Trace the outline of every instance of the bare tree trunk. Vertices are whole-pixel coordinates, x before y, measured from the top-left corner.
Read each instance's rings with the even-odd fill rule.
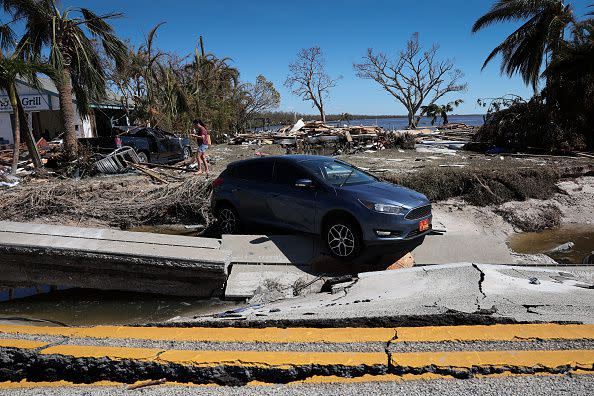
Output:
[[[23,133],[28,150],[34,166],[35,168],[39,168],[44,167],[35,141],[31,130],[28,123],[25,112],[20,101],[17,93],[17,103],[20,116],[20,123],[22,126]]]
[[[78,152],[78,144],[75,126],[75,117],[73,99],[71,74],[69,69],[65,67],[62,72],[62,80],[58,90],[60,106],[60,113],[65,131],[64,140],[64,150],[66,155],[69,160],[73,160],[77,158]]]
[[[416,127],[415,122],[415,118],[413,113],[411,112],[413,111],[409,111],[408,114],[408,128],[411,129],[415,129]]]
[[[319,109],[322,122],[326,123],[326,115],[322,104],[321,106],[320,104]]]
[[[14,85],[11,85],[8,90],[9,98],[11,105],[13,109],[14,116],[13,117],[14,121],[13,128],[13,143],[14,143],[12,164],[11,173],[13,175],[17,173],[20,150],[20,122],[18,102]]]

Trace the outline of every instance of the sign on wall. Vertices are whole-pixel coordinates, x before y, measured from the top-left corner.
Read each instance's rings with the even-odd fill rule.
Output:
[[[49,110],[48,98],[47,95],[20,95],[20,99],[24,110],[28,112],[34,111],[38,111]],[[13,110],[8,96],[0,96],[0,112],[12,112]]]

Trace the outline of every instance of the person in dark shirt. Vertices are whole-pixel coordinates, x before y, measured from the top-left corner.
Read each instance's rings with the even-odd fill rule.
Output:
[[[210,140],[208,131],[205,125],[202,121],[197,119],[193,121],[193,127],[192,136],[196,137],[198,148],[196,155],[196,160],[198,164],[199,168],[199,174],[206,173],[207,175],[209,171],[208,164],[205,158],[205,153],[209,146]],[[204,165],[204,171],[202,170]]]

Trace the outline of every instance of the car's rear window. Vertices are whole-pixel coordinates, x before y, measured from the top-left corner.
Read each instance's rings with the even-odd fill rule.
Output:
[[[227,173],[231,176],[241,179],[262,182],[272,182],[273,161],[263,161],[252,161],[236,165],[228,169]]]

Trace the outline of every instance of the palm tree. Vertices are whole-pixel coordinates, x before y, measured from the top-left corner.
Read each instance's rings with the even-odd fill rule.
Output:
[[[7,57],[0,54],[0,88],[7,92],[14,116],[13,133],[14,147],[11,173],[15,174],[17,170],[19,154],[21,130],[21,123],[24,118],[22,107],[18,96],[16,83],[18,79],[23,79],[33,86],[40,86],[39,82],[37,78],[37,73],[50,74],[47,66],[39,63],[29,62],[18,59],[18,54],[14,52],[11,56]]]
[[[461,98],[452,102],[450,102],[444,105],[431,104],[426,106],[421,106],[421,116],[426,116],[432,118],[431,125],[434,125],[437,120],[440,116],[442,119],[442,125],[448,124],[448,113],[453,111],[455,107],[459,106],[463,101]]]
[[[483,64],[483,69],[498,54],[502,54],[501,72],[511,76],[515,73],[519,73],[527,85],[531,84],[536,92],[544,59],[548,62],[555,61],[564,36],[564,30],[573,20],[573,13],[570,5],[565,5],[562,0],[498,0],[488,12],[477,20],[473,26],[472,31],[474,33],[494,23],[522,21],[524,23],[491,52]]]
[[[556,59],[546,69],[544,74],[548,76],[561,75],[574,79],[594,73],[594,18],[591,17],[582,21],[575,22],[572,31],[573,40],[565,41],[559,46],[559,53]],[[589,16],[594,16],[594,12],[586,14]],[[590,7],[594,8],[594,3]]]
[[[11,23],[0,25],[0,89],[6,91],[13,111],[14,120],[13,123],[13,141],[14,145],[11,174],[15,174],[17,170],[20,147],[21,128],[23,129],[26,142],[32,160],[35,167],[42,167],[42,163],[31,132],[28,127],[17,89],[17,80],[24,80],[35,87],[41,87],[37,77],[37,73],[43,73],[49,76],[53,75],[52,71],[47,65],[36,62],[26,62],[20,59],[18,53],[13,50],[16,43],[15,34],[11,27]],[[6,56],[5,51],[13,51],[10,56]]]
[[[113,29],[106,21],[121,15],[114,13],[97,15],[88,9],[82,8],[60,10],[55,0],[0,0],[4,11],[12,14],[14,18],[25,20],[25,32],[17,47],[18,52],[23,54],[24,60],[41,56],[42,48],[49,47],[49,63],[57,72],[55,80],[58,90],[61,115],[65,130],[64,148],[66,156],[71,159],[76,158],[78,150],[74,119],[73,92],[76,96],[77,109],[82,116],[87,115],[90,101],[100,98],[106,94],[106,77],[94,38],[101,43],[107,56],[115,60],[117,64],[121,63],[127,52],[125,44],[115,36]]]

